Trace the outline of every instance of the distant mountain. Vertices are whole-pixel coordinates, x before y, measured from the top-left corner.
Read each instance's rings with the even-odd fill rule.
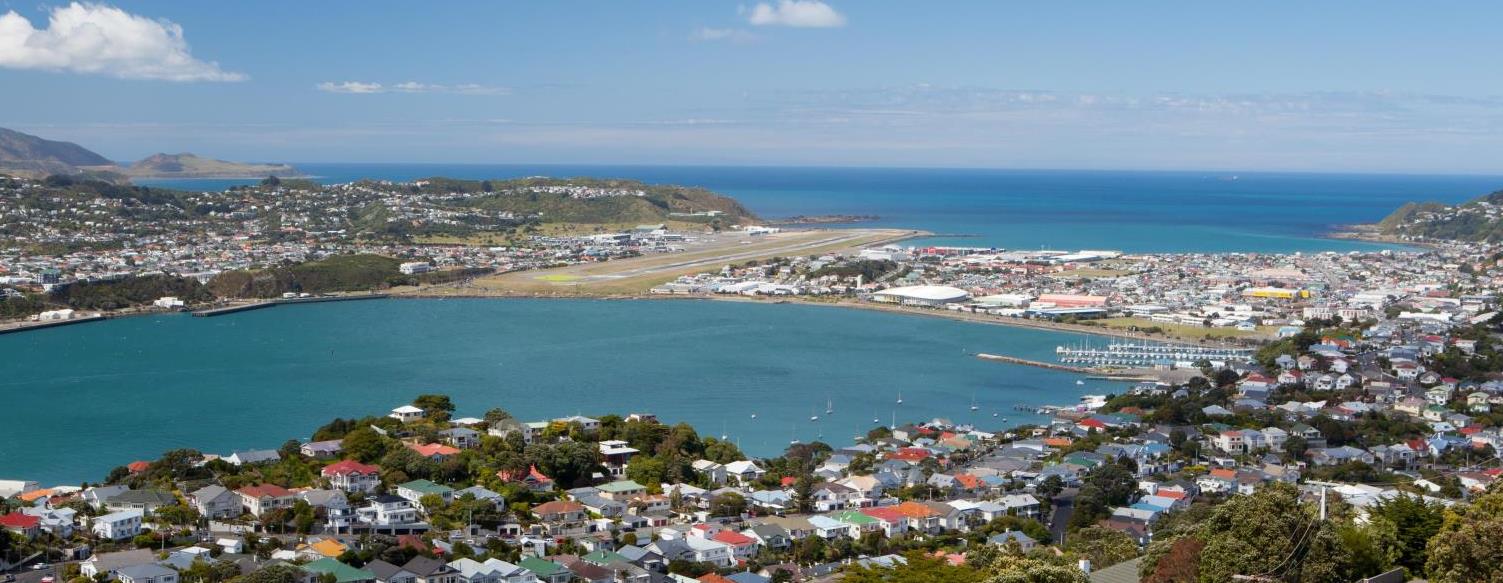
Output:
[[[159,153],[132,164],[122,170],[127,176],[138,177],[259,177],[271,176],[288,177],[300,176],[299,172],[292,166],[284,164],[251,164],[230,162],[205,158],[189,153],[171,154]]]
[[[1418,239],[1434,239],[1460,241],[1475,241],[1498,242],[1503,241],[1503,191],[1497,191],[1457,205],[1447,205],[1435,202],[1407,203],[1377,224],[1378,233],[1386,237],[1411,240]]]
[[[122,181],[131,177],[142,178],[167,178],[222,177],[226,178],[278,176],[283,177],[301,176],[294,167],[283,164],[245,164],[202,158],[192,154],[157,154],[126,167],[121,166],[103,156],[74,143],[50,140],[0,127],[0,173],[39,178],[54,174],[84,174],[109,180]]]
[[[0,171],[34,176],[56,173],[72,174],[81,172],[80,167],[111,166],[113,162],[102,156],[74,143],[50,140],[0,127]]]

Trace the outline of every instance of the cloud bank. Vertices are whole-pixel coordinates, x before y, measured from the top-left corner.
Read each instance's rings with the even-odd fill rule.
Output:
[[[779,26],[813,28],[825,28],[840,27],[846,25],[846,18],[830,6],[819,0],[778,0],[775,4],[766,2],[757,3],[747,14],[747,19],[750,24],[760,26]]]
[[[411,81],[387,85],[376,82],[345,81],[341,82],[322,82],[315,86],[320,91],[331,93],[361,94],[398,93],[440,93],[474,95],[505,95],[510,93],[510,88],[472,84],[443,85],[439,84],[428,84]]]
[[[181,82],[202,81],[230,82],[246,80],[247,75],[222,70],[216,62],[198,60],[192,56],[181,26],[168,20],[147,18],[107,5],[75,2],[65,6],[51,8],[46,29],[37,29],[27,18],[12,10],[0,16],[0,67],[104,75],[126,79],[164,80]]]

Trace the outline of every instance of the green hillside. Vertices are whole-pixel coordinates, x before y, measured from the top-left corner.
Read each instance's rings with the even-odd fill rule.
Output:
[[[1461,204],[1452,206],[1434,202],[1407,203],[1380,221],[1377,226],[1380,234],[1391,237],[1432,239],[1462,241],[1495,242],[1503,241],[1503,191],[1497,191]]]

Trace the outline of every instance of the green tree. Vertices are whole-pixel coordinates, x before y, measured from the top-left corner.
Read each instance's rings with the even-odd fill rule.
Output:
[[[1138,543],[1132,537],[1121,531],[1098,526],[1093,526],[1077,530],[1066,539],[1064,550],[1090,560],[1093,569],[1103,568],[1135,558],[1139,553]]]
[[[414,399],[413,406],[423,409],[427,418],[437,421],[447,421],[456,408],[449,396],[441,394],[423,394]]]
[[[342,450],[347,455],[362,462],[371,463],[383,457],[386,453],[389,440],[370,427],[366,426],[357,428],[348,432],[344,437],[341,443]]]
[[[505,422],[510,421],[514,419],[512,415],[504,409],[497,407],[489,410],[485,413],[483,418],[490,427],[498,427]]]
[[[1426,569],[1430,580],[1437,583],[1454,583],[1503,580],[1503,494],[1493,493],[1478,498],[1470,504],[1457,506],[1446,511],[1440,530],[1428,543]]]
[[[292,512],[293,516],[294,527],[297,532],[303,534],[307,534],[311,533],[316,521],[315,511],[311,505],[303,499],[295,500]]]
[[[1427,560],[1427,544],[1440,531],[1445,515],[1443,505],[1430,503],[1418,496],[1402,495],[1380,502],[1369,509],[1369,514],[1374,517],[1380,517],[1396,527],[1400,553],[1397,562],[1416,576],[1424,573]]]

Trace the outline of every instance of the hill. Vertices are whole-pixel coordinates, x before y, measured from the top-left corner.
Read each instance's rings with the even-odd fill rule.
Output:
[[[269,176],[290,177],[301,175],[294,167],[284,164],[257,164],[237,163],[205,158],[189,153],[169,154],[159,153],[132,164],[123,171],[129,177],[227,177],[262,177]]]
[[[1503,242],[1503,191],[1497,191],[1458,205],[1447,205],[1435,202],[1407,203],[1377,223],[1377,232],[1384,237],[1413,240],[1418,239],[1433,239],[1458,241]]]
[[[699,187],[651,184],[625,179],[531,177],[519,179],[476,181],[434,178],[419,181],[421,194],[445,195],[460,193],[467,195],[455,204],[481,210],[512,213],[520,217],[533,216],[546,223],[661,223],[666,221],[697,222],[709,225],[753,224],[762,222],[756,215],[733,199]]]
[[[72,174],[82,172],[80,167],[109,166],[113,164],[110,160],[77,144],[50,140],[0,127],[0,171],[27,176],[39,177],[55,173]]]
[[[294,167],[283,164],[246,164],[202,158],[192,154],[157,154],[130,165],[123,167],[103,156],[75,143],[49,140],[36,136],[0,127],[0,173],[29,178],[43,178],[50,175],[80,175],[122,183],[131,178],[183,178],[222,177],[226,178],[275,176],[288,177],[300,175]]]

